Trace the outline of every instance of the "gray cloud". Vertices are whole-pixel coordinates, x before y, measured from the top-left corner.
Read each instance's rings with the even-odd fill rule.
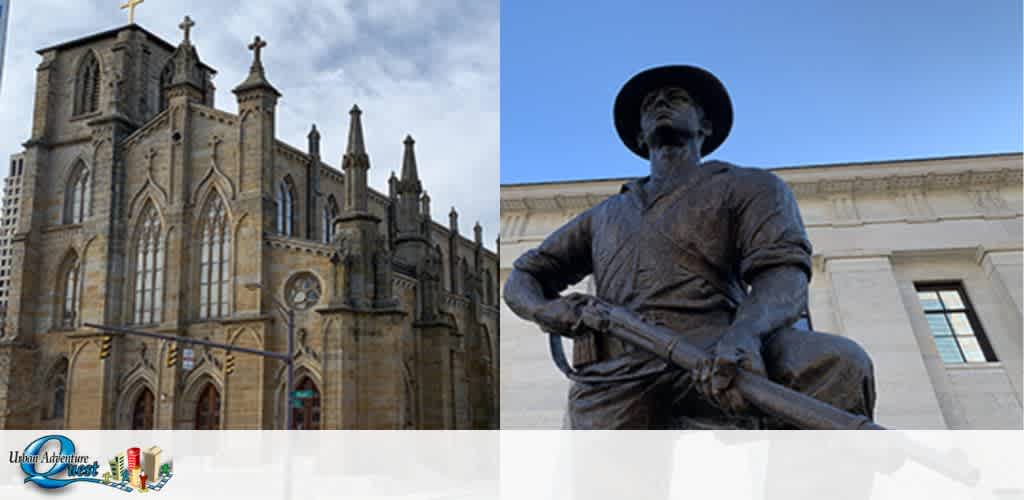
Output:
[[[137,7],[136,22],[175,45],[182,37],[177,25],[186,13],[196,22],[192,38],[204,62],[217,69],[218,107],[232,112],[237,108],[230,90],[244,79],[252,56],[245,46],[258,34],[269,42],[263,56],[268,78],[283,94],[278,111],[278,138],[304,150],[309,125],[316,123],[323,136],[323,157],[337,167],[346,142],[349,108],[356,102],[363,109],[366,140],[372,163],[370,183],[377,190],[386,192],[389,171],[400,169],[403,136],[410,133],[417,141],[417,157],[424,186],[433,200],[432,212],[440,219],[453,204],[459,208],[464,233],[478,218],[485,228],[485,243],[492,249],[499,229],[499,8],[497,2],[458,0],[383,0],[370,2],[341,0],[277,0],[253,2],[183,0],[169,3],[151,0]],[[36,49],[126,24],[126,15],[118,10],[119,1],[13,0],[3,87],[0,91],[0,155],[18,152],[29,134],[34,96]]]

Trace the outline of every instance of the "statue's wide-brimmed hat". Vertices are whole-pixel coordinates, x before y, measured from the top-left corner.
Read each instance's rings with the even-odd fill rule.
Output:
[[[640,145],[638,141],[640,130],[641,114],[640,109],[642,100],[651,92],[667,86],[679,87],[685,90],[693,97],[703,110],[706,118],[712,122],[712,133],[704,142],[701,149],[701,156],[706,156],[719,147],[728,135],[732,125],[733,113],[731,101],[723,84],[711,73],[698,67],[687,65],[670,65],[651,68],[641,72],[630,79],[619,92],[614,105],[614,120],[617,131],[621,139],[628,148],[636,154],[644,158],[648,158],[647,148]]]

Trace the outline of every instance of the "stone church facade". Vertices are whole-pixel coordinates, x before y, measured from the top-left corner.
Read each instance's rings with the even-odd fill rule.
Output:
[[[280,93],[269,82],[259,54],[266,44],[257,37],[249,77],[232,90],[237,99],[237,114],[214,107],[214,69],[202,62],[188,35],[193,23],[185,18],[183,39],[176,47],[135,24],[40,50],[31,136],[25,144],[20,211],[12,239],[9,302],[0,343],[0,429],[240,429],[285,428],[286,410],[293,413],[296,428],[331,429],[497,428],[498,255],[484,248],[479,223],[469,238],[461,235],[454,207],[447,226],[432,221],[430,200],[419,180],[412,137],[406,137],[401,176],[392,175],[387,195],[367,187],[370,160],[364,145],[360,108],[352,107],[347,148],[339,171],[320,159],[320,135],[313,126],[306,150],[296,148],[275,139],[275,109]],[[82,325],[91,323],[206,339],[235,346],[282,352],[287,350],[287,324],[276,301],[295,312],[295,386],[308,394],[297,404],[286,403],[285,364],[273,359],[116,334],[106,347],[103,333]]]

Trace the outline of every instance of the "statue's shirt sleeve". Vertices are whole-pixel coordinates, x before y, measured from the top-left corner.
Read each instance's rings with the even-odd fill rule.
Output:
[[[591,239],[592,209],[584,212],[570,221],[550,235],[536,248],[528,251],[514,262],[515,269],[529,273],[544,286],[546,294],[550,297],[561,292],[570,286],[577,283],[593,272]]]
[[[736,245],[739,261],[738,269],[744,282],[751,283],[754,276],[766,269],[784,265],[791,265],[801,268],[810,278],[812,247],[808,239],[795,198],[788,186],[774,173],[747,169],[735,187],[733,205],[736,225]]]

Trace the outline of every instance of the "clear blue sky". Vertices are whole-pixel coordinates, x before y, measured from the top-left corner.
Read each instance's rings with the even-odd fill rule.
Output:
[[[646,175],[647,165],[624,148],[615,134],[611,118],[612,101],[622,84],[637,71],[651,66],[676,63],[695,64],[716,73],[730,91],[735,111],[734,128],[723,146],[710,156],[745,166],[769,167],[1021,151],[1022,147],[1022,11],[1020,0],[774,1],[654,1],[646,2],[509,0],[501,3],[501,182],[508,183]]]

